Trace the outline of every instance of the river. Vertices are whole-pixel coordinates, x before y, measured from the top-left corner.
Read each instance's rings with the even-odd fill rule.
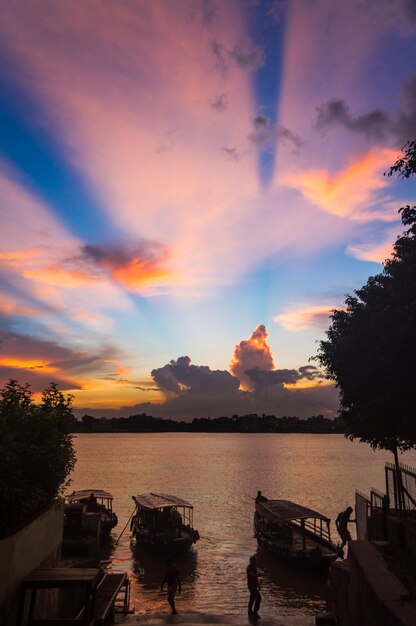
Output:
[[[207,612],[236,614],[245,611],[247,599],[245,571],[249,556],[255,553],[257,548],[252,529],[254,506],[253,499],[259,489],[268,497],[292,500],[319,511],[334,520],[338,513],[354,502],[355,489],[367,494],[372,486],[384,491],[384,462],[393,460],[389,453],[381,451],[374,452],[368,445],[350,441],[341,435],[295,434],[213,434],[173,433],[127,434],[79,434],[74,438],[77,460],[70,489],[99,488],[112,492],[119,522],[112,535],[117,539],[133,510],[132,495],[148,492],[171,493],[190,501],[194,506],[194,524],[202,538],[187,556],[175,561],[182,573],[183,591],[177,602],[179,610],[195,610]],[[280,567],[264,555],[258,554],[258,565],[263,597],[261,613],[265,615],[310,615],[324,607],[325,579]],[[128,528],[117,545],[112,549],[110,569],[114,571],[128,571],[132,582],[131,603],[137,612],[167,611],[166,597],[159,590],[165,567],[159,557],[143,558],[132,550]],[[416,451],[402,455],[401,460],[416,467]],[[333,538],[338,539],[332,522]]]

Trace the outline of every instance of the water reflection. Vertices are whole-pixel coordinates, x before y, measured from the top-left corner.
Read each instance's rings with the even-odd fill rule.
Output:
[[[166,567],[164,555],[140,546],[131,545],[132,559],[133,588],[140,597],[140,604],[137,608],[141,611],[150,611],[167,609],[166,590],[163,594],[160,590],[161,583],[165,575]],[[198,559],[197,554],[192,548],[189,552],[173,559],[174,563],[179,568],[182,585],[182,593],[178,599],[178,607],[187,610],[194,608],[195,590],[195,582],[198,577]]]
[[[133,558],[133,571],[138,581],[145,590],[152,589],[160,585],[165,573],[165,559],[163,555],[142,547],[132,546]],[[179,569],[181,574],[181,579],[185,585],[194,582],[197,577],[197,554],[193,549],[185,554],[174,558],[173,560],[175,564]]]
[[[271,597],[278,597],[280,605],[288,609],[292,609],[302,610],[307,604],[310,609],[314,607],[317,611],[322,610],[323,603],[325,600],[326,582],[326,575],[313,574],[298,568],[288,566],[278,562],[270,553],[259,550],[256,553],[258,569],[263,591],[266,590]]]
[[[354,501],[354,489],[366,492],[372,487],[384,489],[384,461],[391,460],[389,453],[374,452],[367,446],[349,441],[340,435],[269,435],[169,433],[147,434],[86,434],[75,437],[77,460],[71,489],[82,489],[92,484],[103,487],[114,494],[114,507],[119,519],[119,526],[112,532],[117,538],[132,514],[131,493],[162,491],[176,494],[194,504],[195,526],[203,537],[186,556],[175,561],[182,572],[183,590],[177,602],[179,611],[200,611],[225,614],[246,614],[248,597],[246,570],[249,556],[255,553],[257,548],[253,533],[254,497],[259,489],[269,497],[290,500],[319,511],[332,519]],[[266,554],[258,554],[263,599],[261,612],[263,616],[311,614],[323,606],[326,580],[278,565]],[[165,593],[159,592],[164,573],[163,557],[132,551],[128,526],[115,548],[109,568],[114,571],[127,571],[132,582],[131,597],[137,612],[169,611]],[[416,452],[404,454],[401,460],[416,465]]]

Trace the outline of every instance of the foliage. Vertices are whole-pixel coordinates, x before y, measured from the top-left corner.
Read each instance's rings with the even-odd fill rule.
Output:
[[[332,323],[327,333],[327,339],[320,342],[317,359],[325,369],[328,377],[334,380],[340,391],[341,415],[346,421],[347,436],[365,441],[375,448],[379,447],[393,451],[397,449],[404,450],[416,447],[416,211],[416,207],[407,206],[399,210],[403,224],[407,229],[396,241],[392,258],[385,262],[383,272],[368,279],[367,283],[352,296],[348,295],[345,302],[345,310],[335,310],[331,317]],[[408,143],[404,156],[397,161],[390,171],[406,178],[416,172],[416,141]]]
[[[388,172],[388,177],[396,173],[402,178],[408,178],[412,175],[416,173],[416,140],[414,140],[409,142],[404,146],[403,151],[403,156],[397,159],[396,163],[390,168]]]
[[[0,535],[10,531],[26,521],[61,494],[67,483],[67,479],[75,464],[75,454],[73,449],[71,432],[74,420],[71,409],[72,397],[63,395],[53,382],[43,393],[40,404],[34,403],[29,385],[21,385],[15,380],[10,380],[0,392]]]

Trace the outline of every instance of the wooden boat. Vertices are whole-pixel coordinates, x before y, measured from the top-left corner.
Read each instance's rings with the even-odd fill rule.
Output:
[[[74,491],[67,499],[68,503],[67,506],[69,511],[76,505],[86,505],[86,513],[100,513],[100,533],[102,537],[108,537],[112,528],[116,526],[118,522],[117,516],[112,509],[112,505],[113,497],[111,493],[98,489],[84,489],[86,490]]]
[[[276,559],[289,564],[317,571],[327,571],[331,563],[338,558],[339,554],[336,546],[331,542],[330,531],[330,519],[316,511],[286,500],[270,500],[261,495],[260,498],[256,498],[256,508],[254,518],[254,531],[259,547],[275,554]]]
[[[177,555],[186,552],[199,538],[199,532],[193,528],[193,506],[186,501],[173,495],[149,493],[132,497],[136,504],[136,509],[131,524],[132,536],[138,546],[147,547],[162,552],[166,555]]]

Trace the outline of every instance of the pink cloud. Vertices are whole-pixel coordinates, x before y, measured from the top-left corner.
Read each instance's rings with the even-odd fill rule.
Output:
[[[114,223],[116,229],[138,240],[157,241],[168,250],[168,255],[159,266],[144,267],[139,259],[111,274],[124,288],[150,296],[156,293],[197,294],[201,285],[206,288],[232,283],[254,265],[263,261],[270,253],[302,255],[342,238],[346,233],[332,223],[330,233],[327,218],[312,211],[305,215],[305,201],[294,202],[292,189],[279,188],[263,191],[258,178],[258,147],[249,138],[258,112],[251,74],[263,57],[250,40],[239,3],[218,3],[209,28],[197,14],[190,15],[187,2],[173,6],[167,2],[106,5],[105,12],[95,3],[71,5],[40,0],[36,15],[27,5],[8,5],[1,18],[0,33],[5,46],[23,70],[18,77],[39,103],[50,127],[58,135],[65,156],[82,174],[93,194]],[[300,218],[305,225],[305,235],[297,227]]]
[[[43,311],[43,322],[50,327],[57,322],[52,318],[59,313],[61,327],[60,332],[72,325],[74,319],[97,330],[108,329],[109,320],[102,310],[108,308],[128,310],[131,306],[123,292],[98,266],[89,265],[79,257],[83,242],[68,232],[48,207],[23,187],[13,171],[4,163],[0,162],[0,208],[2,215],[2,237],[0,245],[0,270],[4,279],[0,291],[1,301],[9,304],[1,306],[3,313],[10,315],[15,311],[30,313],[30,318]]]
[[[296,332],[300,332],[311,329],[322,328],[328,327],[330,323],[329,317],[335,308],[342,308],[335,305],[308,305],[306,306],[298,307],[275,316],[273,320],[278,323],[287,330]]]
[[[382,240],[374,241],[364,241],[356,243],[352,243],[347,246],[347,253],[356,258],[365,261],[370,261],[378,263],[383,263],[389,258],[390,258],[393,252],[393,246],[402,229],[400,225],[389,229],[384,234]]]

